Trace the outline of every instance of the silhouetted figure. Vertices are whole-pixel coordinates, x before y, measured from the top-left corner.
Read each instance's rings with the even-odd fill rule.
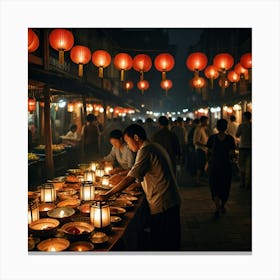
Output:
[[[235,144],[234,138],[230,135],[226,134],[225,132],[227,128],[227,122],[224,118],[217,121],[217,127],[218,133],[210,136],[207,142],[208,151],[207,152],[208,162],[209,184],[211,192],[212,200],[214,201],[216,208],[215,216],[219,216],[220,212],[225,213],[225,205],[228,200],[232,178],[232,166],[231,162],[234,156]]]

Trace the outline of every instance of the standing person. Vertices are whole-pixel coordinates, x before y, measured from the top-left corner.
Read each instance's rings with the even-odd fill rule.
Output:
[[[125,178],[116,185],[104,195],[98,197],[101,199],[107,199],[112,195],[126,188],[136,180],[141,183],[149,206],[150,215],[151,241],[154,251],[175,251],[180,249],[180,197],[174,173],[172,167],[169,155],[163,147],[156,143],[151,143],[147,138],[144,128],[137,124],[132,124],[125,129],[124,134],[124,138],[129,147],[133,152],[137,152],[135,163]]]
[[[117,163],[118,167],[118,168],[113,170],[120,172],[118,171],[128,170],[133,166],[135,159],[135,154],[129,149],[127,145],[124,141],[123,136],[121,130],[114,130],[112,131],[111,131],[109,136],[110,142],[112,146],[111,152],[106,156],[102,159],[105,161],[111,161]]]
[[[150,140],[155,133],[158,129],[158,128],[154,123],[154,121],[150,118],[146,118],[144,125],[144,128],[146,132],[147,136],[148,139]]]
[[[168,118],[164,116],[160,116],[162,117],[159,117],[158,122],[160,128],[153,136],[151,140],[153,142],[155,142],[159,144],[166,149],[166,150],[170,157],[172,163],[172,167],[175,174],[176,174],[176,162],[179,161],[181,155],[179,141],[175,133],[171,132],[168,127],[169,123]]]
[[[88,114],[86,120],[87,118],[87,122],[86,124],[83,128],[82,135],[82,146],[83,158],[85,162],[88,162],[99,159],[99,140],[98,142],[99,136],[99,132],[98,128],[96,124],[97,118],[92,114]]]
[[[191,129],[190,130],[188,134],[187,148],[188,158],[187,166],[190,174],[192,177],[196,176],[196,164],[195,151],[195,147],[193,141],[194,133],[198,125],[200,124],[200,120],[197,118],[193,120]]]
[[[251,187],[251,165],[252,143],[252,127],[251,118],[252,116],[250,112],[247,111],[243,113],[243,122],[239,125],[236,133],[236,137],[240,137],[239,148],[239,167],[240,171],[241,183],[240,187],[250,189]]]
[[[200,123],[195,130],[193,140],[193,142],[195,146],[196,162],[196,183],[199,184],[201,183],[201,179],[204,173],[206,162],[206,156],[207,148],[206,146],[208,139],[207,129],[208,125],[208,117],[206,116],[201,116],[200,119]]]
[[[231,185],[232,177],[232,165],[231,163],[234,155],[235,145],[234,139],[232,136],[225,133],[228,124],[225,119],[221,119],[217,121],[217,127],[218,133],[210,136],[207,142],[208,152],[207,150],[208,162],[209,184],[211,192],[212,200],[214,201],[216,208],[215,215],[217,218],[220,214],[220,212],[225,213],[226,210],[225,205],[228,200]]]
[[[235,142],[236,145],[238,142],[238,138],[236,138],[236,134],[238,126],[238,123],[236,121],[236,117],[233,115],[231,115],[230,118],[230,122],[228,123],[228,127],[226,131],[226,133],[230,135],[234,138]]]

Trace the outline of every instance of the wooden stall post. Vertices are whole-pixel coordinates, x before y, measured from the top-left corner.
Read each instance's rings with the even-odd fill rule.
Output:
[[[50,90],[48,86],[45,86],[44,91],[44,105],[45,103],[44,110],[44,127],[45,147],[45,157],[46,171],[46,175],[47,179],[50,179],[54,177],[54,163],[52,149],[52,133],[51,129],[50,108]]]

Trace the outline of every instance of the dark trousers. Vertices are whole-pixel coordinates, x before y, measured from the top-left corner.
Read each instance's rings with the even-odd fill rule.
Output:
[[[172,207],[161,213],[156,214],[151,216],[151,243],[153,251],[176,251],[180,250],[181,229],[180,224],[180,205],[175,205],[177,206]]]

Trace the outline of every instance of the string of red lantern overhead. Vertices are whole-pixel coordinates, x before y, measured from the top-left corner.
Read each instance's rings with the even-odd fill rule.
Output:
[[[204,71],[205,76],[210,80],[210,88],[213,89],[213,81],[219,77],[219,73],[217,69],[214,65],[210,65],[206,67]]]
[[[198,77],[199,75],[199,71],[202,71],[206,66],[208,61],[207,57],[204,53],[200,52],[196,52],[189,55],[186,61],[186,66],[187,64],[188,69],[194,72],[194,77]]]
[[[171,89],[173,85],[173,82],[170,80],[165,80],[161,81],[160,85],[162,89],[164,89],[167,96],[167,94],[169,89]]]
[[[166,72],[167,72],[171,71],[174,67],[175,63],[174,57],[171,54],[167,53],[163,53],[158,55],[157,55],[154,61],[154,65],[157,70],[161,72],[162,72],[162,80],[166,80]]]
[[[28,28],[28,51],[29,53],[34,52],[38,49],[39,45],[39,39],[36,33],[30,28]]]
[[[121,71],[121,81],[124,81],[124,75],[125,71],[131,69],[133,64],[133,60],[131,56],[129,54],[125,53],[120,53],[116,55],[114,59],[114,64],[117,69]]]
[[[124,86],[124,88],[127,92],[132,89],[134,85],[132,81],[125,81]]]
[[[109,66],[111,62],[111,56],[107,51],[103,50],[98,50],[94,52],[93,51],[92,57],[92,61],[95,66],[98,67],[99,71],[99,78],[103,78],[103,69]]]
[[[59,53],[59,63],[62,64],[64,63],[64,52],[67,51],[68,51],[73,47],[74,43],[74,37],[71,31],[70,31],[66,29],[55,29],[51,31],[49,37],[49,42],[52,48],[58,51]]]
[[[144,72],[146,72],[150,70],[152,66],[152,62],[151,57],[145,54],[139,54],[135,56],[133,60],[133,67],[136,71],[140,72],[140,80],[143,80],[144,78]]]
[[[81,78],[83,75],[83,65],[87,64],[90,61],[91,57],[91,52],[89,48],[85,46],[79,45],[77,45],[73,47],[70,52],[70,57],[73,62],[77,64],[78,64],[78,74]]]
[[[141,91],[143,95],[144,91],[148,89],[149,87],[149,82],[145,80],[140,80],[137,84],[137,86]]]

